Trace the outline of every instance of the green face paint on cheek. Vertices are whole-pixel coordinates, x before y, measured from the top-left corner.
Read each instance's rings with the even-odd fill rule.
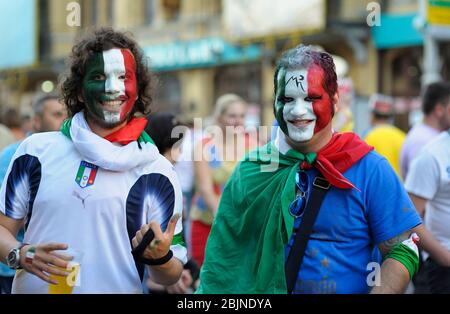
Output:
[[[281,99],[285,94],[285,83],[286,69],[284,68],[280,68],[279,72],[278,70],[277,78],[276,82],[277,86],[274,105],[274,111],[275,117],[278,122],[279,126],[283,132],[287,135],[288,135],[288,131],[286,123],[284,119],[283,113],[283,109],[285,105],[281,100]]]
[[[85,100],[87,108],[90,113],[95,116],[101,120],[104,120],[104,114],[100,102],[105,100],[105,85],[106,79],[104,69],[103,53],[95,53],[88,61],[86,64],[86,73],[84,77],[82,82],[83,96]]]

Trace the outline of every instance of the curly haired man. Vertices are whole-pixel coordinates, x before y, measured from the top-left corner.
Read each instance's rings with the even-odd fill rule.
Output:
[[[32,135],[21,144],[12,160],[0,192],[0,257],[17,270],[13,285],[13,293],[50,293],[54,291],[77,293],[142,293],[141,282],[145,264],[149,264],[149,273],[154,281],[164,285],[174,284],[179,278],[186,260],[186,251],[181,239],[181,223],[178,219],[182,208],[181,190],[174,171],[170,163],[160,155],[152,140],[144,131],[147,121],[143,116],[151,110],[151,77],[141,51],[135,42],[125,34],[104,27],[87,35],[73,46],[69,73],[62,83],[62,95],[70,118],[64,122],[60,132],[49,132]],[[137,258],[131,251],[138,246],[149,229],[153,229],[154,239]],[[69,265],[76,254],[80,257],[76,280],[69,281],[72,269]],[[26,228],[24,243],[18,243],[14,236],[24,221]],[[55,289],[55,285],[70,285],[70,289]]]

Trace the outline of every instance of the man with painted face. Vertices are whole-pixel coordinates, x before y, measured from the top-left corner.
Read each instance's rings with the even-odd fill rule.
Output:
[[[170,163],[160,155],[153,141],[144,130],[147,121],[143,116],[149,112],[151,101],[150,87],[151,79],[143,55],[135,42],[125,34],[105,27],[87,35],[73,47],[69,73],[62,83],[62,93],[70,118],[64,122],[60,131],[35,134],[26,139],[15,153],[0,191],[0,258],[17,271],[13,285],[13,293],[50,293],[55,292],[88,293],[142,293],[141,282],[145,264],[149,265],[149,274],[154,281],[167,286],[178,281],[186,261],[186,251],[181,238],[181,223],[178,219],[182,210],[182,194],[176,175]],[[154,238],[138,255],[131,252],[138,246],[149,229],[154,232]],[[14,237],[22,223],[25,223],[24,243],[18,243]],[[74,274],[69,262],[73,257],[80,267]]]
[[[207,245],[198,293],[369,293],[402,293],[418,268],[417,237],[414,232],[421,222],[401,183],[387,161],[353,133],[334,133],[331,123],[338,97],[334,62],[329,54],[315,51],[309,47],[301,45],[286,52],[278,62],[274,78],[275,88],[274,113],[280,127],[273,141],[251,153],[239,164],[225,188]],[[308,216],[317,200],[316,191],[321,189],[324,196],[310,234],[304,234],[303,218]],[[298,232],[307,239],[303,260],[296,262],[291,253]],[[383,260],[372,261],[372,253],[378,247],[383,255]]]

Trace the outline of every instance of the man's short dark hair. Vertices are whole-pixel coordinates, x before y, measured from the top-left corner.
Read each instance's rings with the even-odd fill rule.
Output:
[[[145,130],[150,136],[154,141],[160,153],[163,154],[169,150],[172,149],[175,144],[182,139],[183,133],[180,134],[180,137],[176,138],[172,137],[172,132],[174,128],[182,125],[173,114],[169,113],[157,113],[151,115],[147,117],[148,121],[147,126]]]
[[[287,51],[282,55],[277,64],[274,76],[274,93],[277,94],[277,83],[278,73],[282,67],[287,70],[291,69],[294,70],[302,68],[306,68],[314,64],[320,67],[324,72],[324,76],[323,87],[329,95],[331,101],[338,90],[336,70],[333,59],[329,53],[314,50],[311,46],[300,45]]]
[[[58,93],[52,92],[53,93],[38,94],[33,100],[32,104],[33,114],[36,115],[40,115],[43,113],[45,104],[48,100],[60,100],[60,97]]]
[[[69,72],[63,80],[61,86],[62,99],[67,108],[70,118],[85,108],[85,104],[77,98],[81,95],[82,87],[82,81],[86,72],[86,64],[90,57],[96,53],[100,53],[109,49],[118,48],[129,49],[135,57],[137,89],[138,98],[135,103],[132,111],[132,115],[137,112],[147,115],[150,111],[150,106],[152,101],[151,92],[152,75],[149,70],[146,58],[137,43],[127,33],[116,31],[109,27],[97,29],[83,37],[74,45],[70,59],[70,67]]]
[[[423,98],[422,110],[425,115],[429,115],[433,111],[437,104],[447,105],[450,101],[450,83],[446,82],[436,82],[428,85],[425,91]]]

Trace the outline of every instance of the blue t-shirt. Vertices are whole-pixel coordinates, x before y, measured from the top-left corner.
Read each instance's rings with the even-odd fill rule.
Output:
[[[6,147],[1,151],[0,156],[0,184],[1,186],[3,180],[5,177],[10,163],[16,151],[22,142],[23,141],[18,141]]]
[[[421,221],[412,203],[397,176],[385,158],[373,151],[364,157],[343,174],[349,180],[361,190],[331,188],[324,199],[311,235],[299,273],[294,293],[368,293],[372,287],[368,287],[367,278],[374,269],[368,263],[373,262],[381,263],[380,259],[374,261],[373,253],[377,251],[377,245],[419,225]],[[286,247],[287,258],[295,236],[295,230],[300,226],[301,218],[295,218],[294,232]],[[310,185],[317,174],[317,170],[311,169],[307,171]]]
[[[23,141],[19,141],[8,146],[4,148],[0,155],[0,187],[4,179],[10,163],[16,151],[22,142]],[[0,276],[5,277],[13,277],[15,274],[15,270],[11,269],[6,265],[0,262]],[[18,235],[17,240],[22,242],[24,233],[22,229]]]

